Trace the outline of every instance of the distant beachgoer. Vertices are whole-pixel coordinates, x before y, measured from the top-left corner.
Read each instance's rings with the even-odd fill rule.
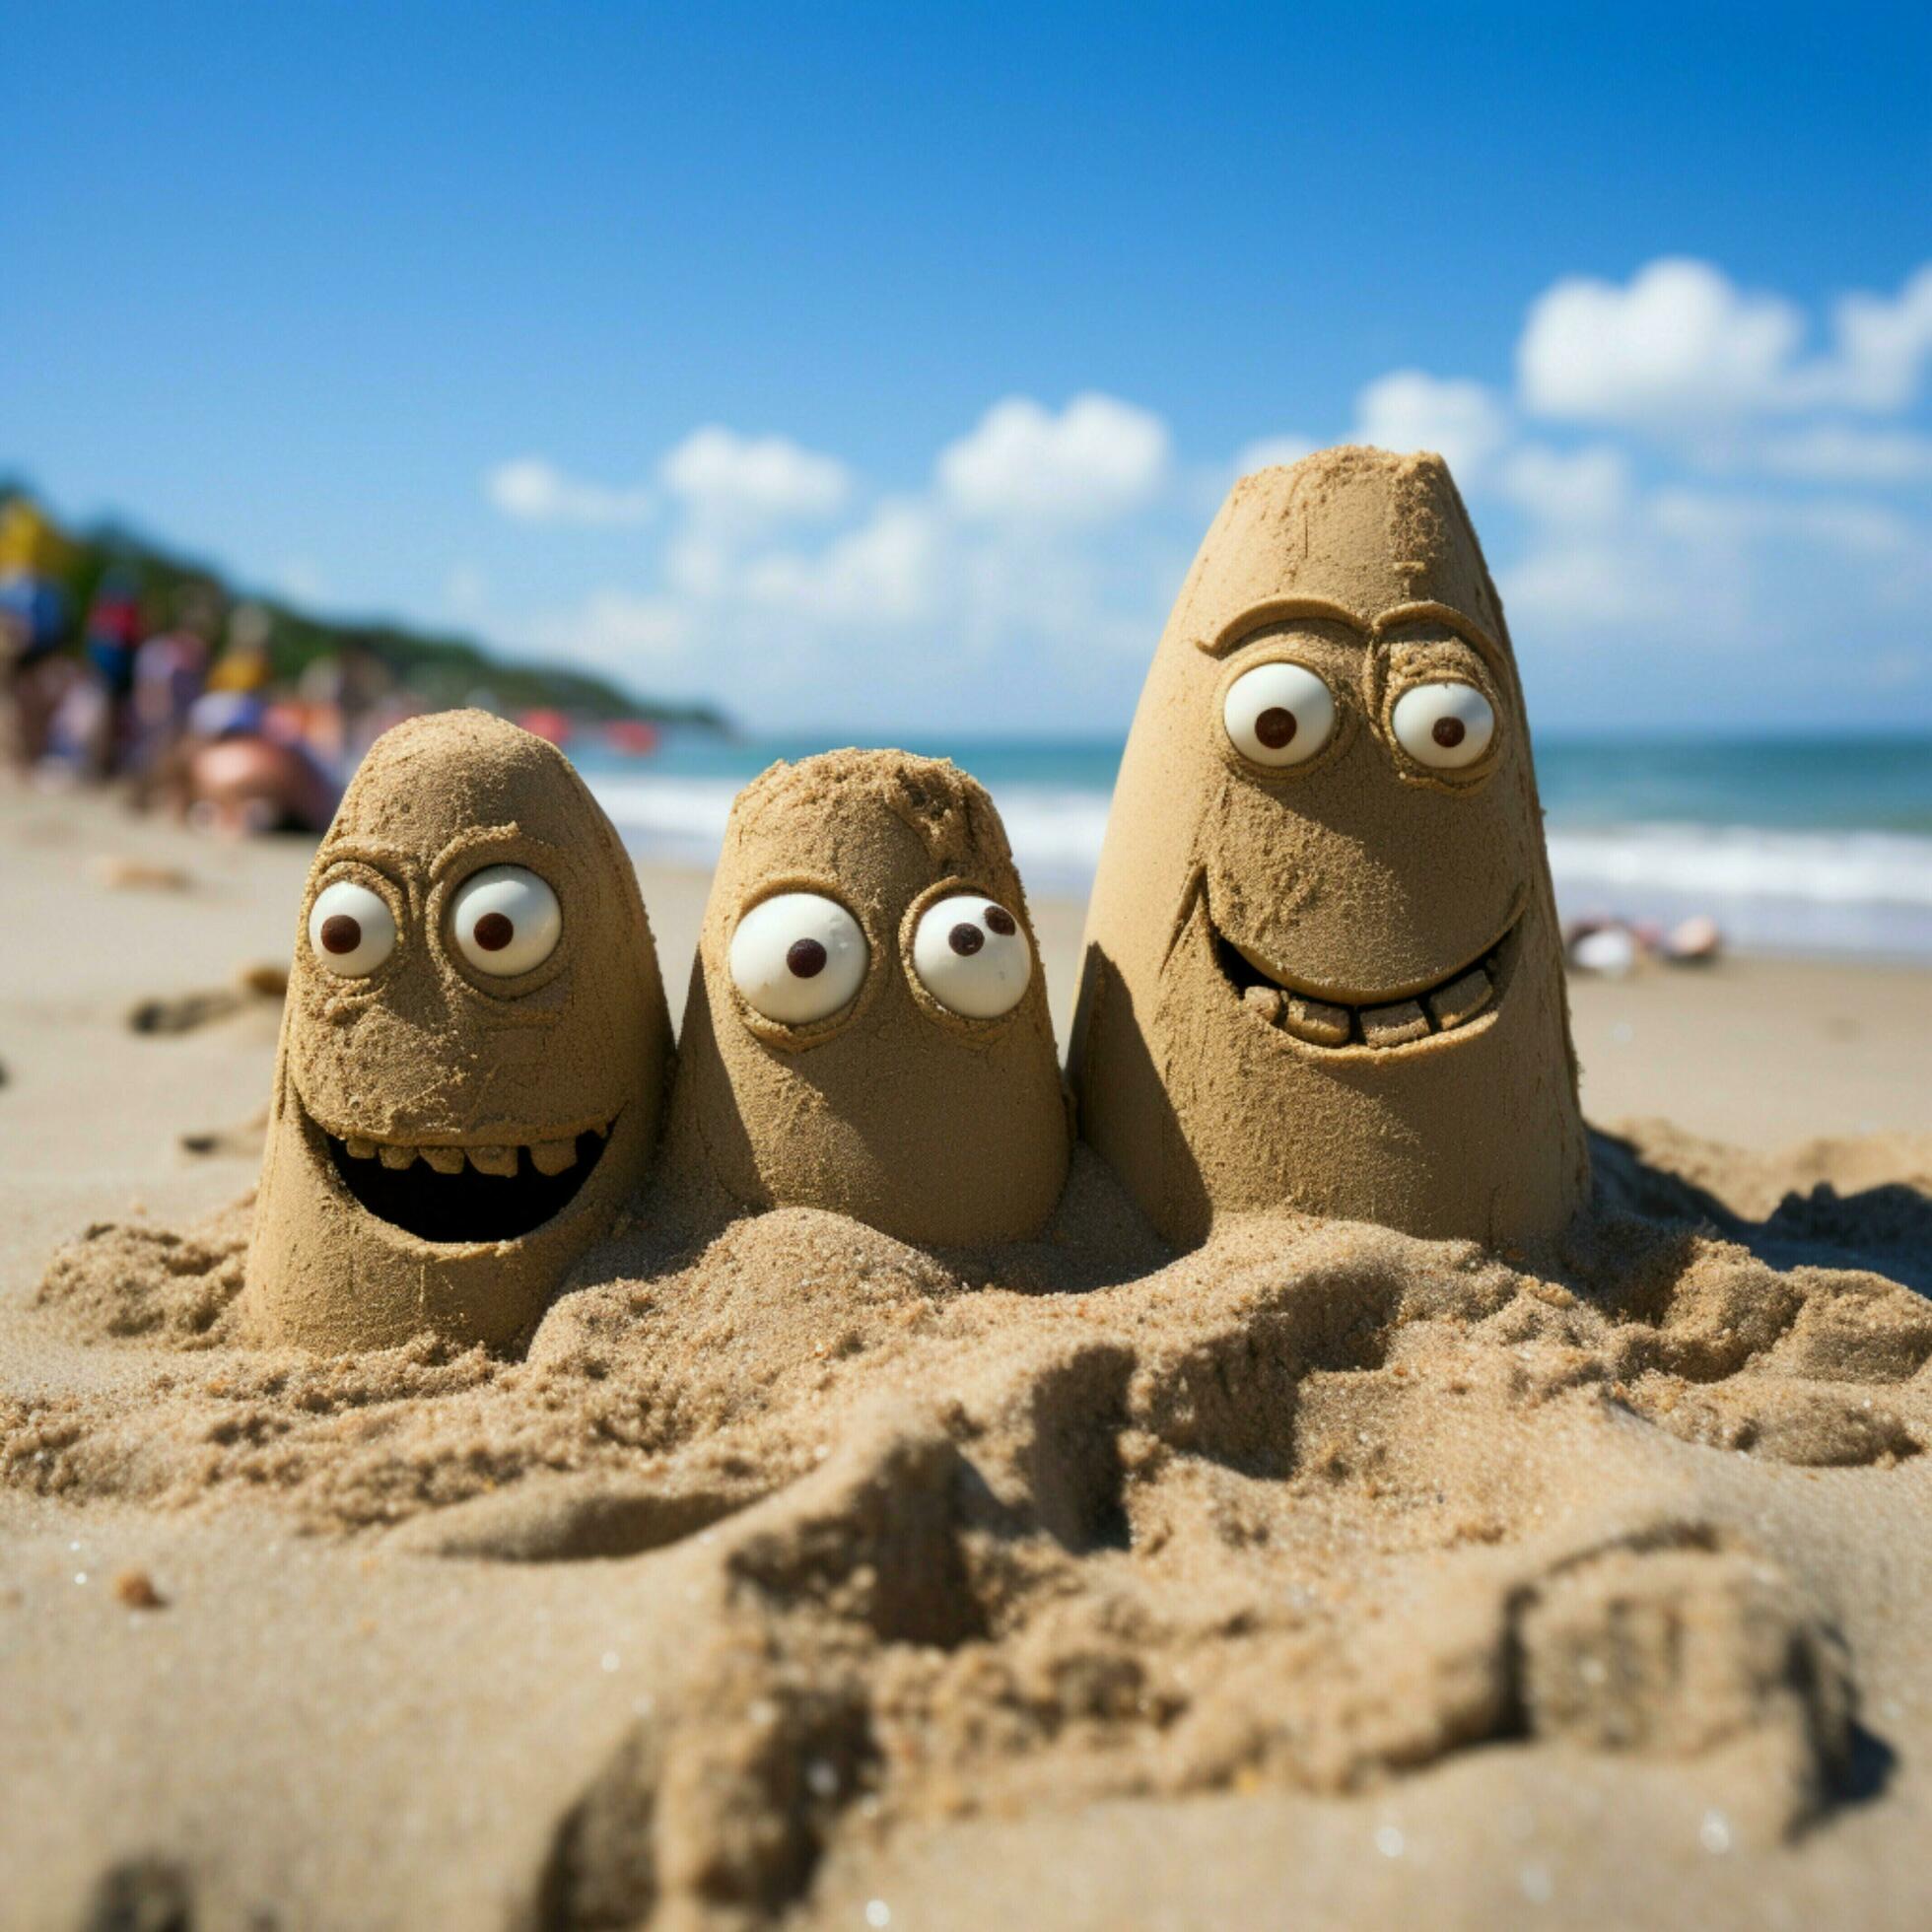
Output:
[[[206,640],[193,631],[178,626],[147,638],[136,654],[133,707],[136,724],[136,743],[130,760],[139,774],[157,774],[186,730],[190,712],[205,687],[209,655]]]
[[[0,577],[0,741],[9,762],[22,772],[33,771],[46,752],[50,723],[73,676],[72,667],[57,655],[67,627],[67,600],[57,583],[35,572],[20,569]]]
[[[327,827],[341,789],[310,747],[278,719],[278,710],[262,692],[209,690],[197,699],[188,713],[185,735],[169,762],[165,789],[175,810],[198,828],[234,835],[288,830],[317,832]]]
[[[88,762],[95,776],[104,780],[122,767],[131,751],[135,730],[133,698],[137,650],[141,642],[143,626],[138,578],[130,567],[115,563],[103,574],[89,607],[83,633],[85,656],[101,685],[104,705]]]
[[[326,762],[342,774],[352,770],[379,731],[374,715],[393,683],[388,668],[365,640],[351,637],[337,651],[315,657],[305,667],[298,682],[298,693],[309,714],[308,739]]]
[[[189,753],[186,770],[186,816],[198,828],[234,835],[283,831],[320,832],[330,823],[339,790],[303,746],[254,735],[233,735],[202,743]]]
[[[229,621],[227,648],[210,672],[207,681],[210,691],[260,692],[272,682],[273,674],[269,652],[273,621],[263,607],[249,602],[237,605]]]

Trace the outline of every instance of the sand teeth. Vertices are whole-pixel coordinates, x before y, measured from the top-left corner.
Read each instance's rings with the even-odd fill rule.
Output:
[[[1346,1042],[1349,1033],[1350,1017],[1348,1008],[1296,995],[1287,997],[1281,1022],[1287,1031],[1308,1042],[1328,1046],[1338,1046]]]
[[[1403,1044],[1426,1036],[1430,1029],[1427,1015],[1418,1001],[1411,1000],[1384,1006],[1365,1009],[1360,1015],[1364,1038],[1370,1046],[1379,1048]]]
[[[553,1176],[563,1172],[574,1164],[577,1156],[575,1138],[544,1140],[532,1144],[529,1151],[532,1163],[540,1174]]]
[[[349,1156],[358,1160],[380,1159],[384,1168],[403,1171],[420,1158],[439,1174],[456,1175],[468,1164],[486,1175],[514,1179],[519,1168],[520,1144],[460,1145],[456,1144],[420,1145],[377,1140],[366,1136],[342,1136],[342,1145]],[[548,1138],[528,1144],[529,1161],[538,1173],[553,1178],[577,1164],[578,1136]],[[601,1138],[609,1137],[610,1121],[590,1129]]]
[[[1272,1025],[1280,1024],[1284,995],[1280,988],[1255,985],[1245,989],[1242,994],[1243,1004],[1266,1023]]]
[[[1483,1008],[1492,997],[1493,985],[1487,972],[1482,967],[1476,967],[1429,997],[1429,1005],[1438,1025],[1446,1030],[1462,1024]]]
[[[1465,1026],[1495,1000],[1498,956],[1495,952],[1447,980],[1409,999],[1356,1007],[1308,997],[1271,981],[1261,983],[1246,976],[1266,970],[1229,961],[1239,950],[1217,934],[1224,975],[1234,981],[1243,1008],[1265,1026],[1280,1029],[1307,1043],[1328,1048],[1346,1047],[1351,1040],[1376,1050],[1398,1047]]]

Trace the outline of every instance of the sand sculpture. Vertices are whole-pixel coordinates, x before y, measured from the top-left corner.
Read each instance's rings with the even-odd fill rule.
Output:
[[[565,1272],[643,1176],[656,1139],[671,1040],[655,951],[635,873],[610,824],[567,760],[540,738],[473,710],[411,720],[381,736],[364,761],[317,852],[305,893],[280,1043],[246,1291],[250,1323],[268,1337],[327,1350],[389,1345],[427,1329],[460,1341],[507,1346],[534,1324]]]
[[[668,1133],[666,1162],[749,1206],[803,1205],[835,1209],[908,1241],[961,1245],[1034,1233],[1058,1200],[1069,1160],[1069,1126],[1044,989],[1021,887],[999,816],[984,789],[950,764],[896,752],[845,750],[768,769],[735,799],[694,964]]]
[[[1083,1132],[1169,1240],[1199,1242],[1217,1213],[1291,1208],[1382,1222],[1419,1234],[1514,1243],[1557,1230],[1587,1196],[1588,1174],[1554,914],[1521,690],[1500,604],[1456,487],[1440,457],[1339,448],[1238,481],[1200,549],[1155,654],[1127,747],[1090,907],[1071,1065]]]

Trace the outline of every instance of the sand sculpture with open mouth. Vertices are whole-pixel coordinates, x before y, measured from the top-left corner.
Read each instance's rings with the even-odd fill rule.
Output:
[[[305,892],[280,1042],[246,1290],[249,1322],[268,1338],[324,1349],[388,1346],[427,1330],[463,1342],[507,1346],[533,1326],[573,1260],[602,1231],[644,1175],[657,1137],[671,1039],[655,950],[634,870],[612,827],[569,763],[542,738],[471,710],[411,720],[386,732],[369,752],[319,848]]]
[[[1440,457],[1343,448],[1238,481],[1202,545],[1157,648],[1123,761],[1089,912],[1070,1066],[1084,1133],[1167,1239],[1200,1242],[1217,1214],[1294,1208],[1497,1244],[1544,1237],[1562,1226],[1587,1196],[1588,1170],[1550,879],[1521,688],[1500,604],[1456,487]]]
[[[1020,1238],[1035,1232],[1059,1199],[1070,1155],[1069,1124],[1036,946],[1001,822],[984,789],[950,764],[897,752],[845,750],[768,769],[734,800],[691,982],[664,1158],[673,1169],[751,1207],[809,1206],[842,1211],[903,1240],[948,1245]]]

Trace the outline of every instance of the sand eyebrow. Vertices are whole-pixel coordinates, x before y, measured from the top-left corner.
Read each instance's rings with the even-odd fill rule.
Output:
[[[1390,629],[1401,624],[1430,621],[1442,624],[1478,652],[1495,668],[1507,661],[1501,643],[1466,613],[1446,604],[1423,600],[1394,606],[1379,613],[1368,628],[1372,637],[1380,641]]]
[[[1331,600],[1314,597],[1286,597],[1267,600],[1239,612],[1211,636],[1195,639],[1196,648],[1208,656],[1222,657],[1258,629],[1298,618],[1308,618],[1341,624],[1362,635],[1365,642],[1372,633],[1372,624],[1355,611]]]

